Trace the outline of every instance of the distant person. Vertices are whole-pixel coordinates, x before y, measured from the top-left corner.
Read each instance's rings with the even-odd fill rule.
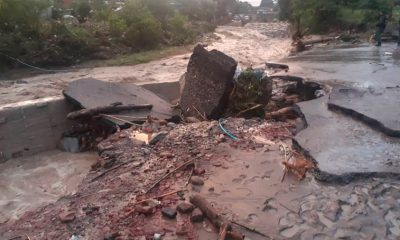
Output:
[[[382,12],[380,12],[380,14],[378,22],[376,25],[376,31],[375,35],[377,43],[376,42],[376,46],[381,46],[382,42],[381,38],[384,31],[386,27],[387,21],[387,16]]]

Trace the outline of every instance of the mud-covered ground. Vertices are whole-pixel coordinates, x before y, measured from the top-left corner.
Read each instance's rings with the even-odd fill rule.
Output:
[[[154,145],[145,145],[137,140],[133,129],[118,132],[100,144],[102,163],[113,161],[113,167],[122,166],[110,171],[100,167],[85,177],[76,194],[64,197],[55,203],[25,214],[19,220],[0,225],[0,238],[5,239],[22,236],[16,239],[57,239],[68,239],[74,235],[82,239],[152,239],[155,233],[163,234],[164,239],[216,239],[218,231],[209,221],[193,224],[190,220],[190,214],[178,213],[177,219],[169,219],[161,215],[161,208],[168,207],[175,209],[178,204],[188,200],[191,194],[199,193],[212,203],[218,211],[226,218],[256,229],[263,234],[275,239],[396,239],[400,236],[399,213],[400,184],[396,181],[373,179],[352,183],[344,186],[319,184],[309,177],[300,182],[290,172],[281,183],[283,171],[281,163],[284,157],[280,148],[281,144],[290,145],[290,139],[296,131],[293,124],[261,120],[228,119],[226,127],[240,138],[240,143],[222,135],[217,122],[205,122],[190,124],[159,126],[160,130],[168,131],[166,138]],[[194,174],[204,180],[204,185],[198,186],[188,182],[193,168],[181,168],[152,189],[155,182],[187,161],[193,161],[197,170]],[[161,198],[159,204],[146,214],[136,205],[138,201],[178,190],[186,191],[182,195],[174,194]],[[236,226],[235,230],[239,231],[252,239],[269,239]],[[67,212],[73,217],[69,222],[62,222],[61,214]]]
[[[169,82],[178,81],[180,77],[186,70],[191,52],[187,54],[169,57],[143,64],[131,66],[125,66],[73,69],[51,74],[44,74],[16,80],[6,80],[0,81],[0,104],[5,104],[34,99],[52,96],[59,96],[68,83],[77,79],[91,77],[110,82],[127,82],[140,84],[154,82]],[[275,60],[283,58],[287,56],[289,52],[291,41],[288,35],[288,23],[252,23],[242,27],[224,26],[218,27],[215,33],[217,37],[216,40],[209,44],[208,49],[217,49],[231,56],[237,60],[241,66],[246,67],[253,65],[260,65],[269,60]]]

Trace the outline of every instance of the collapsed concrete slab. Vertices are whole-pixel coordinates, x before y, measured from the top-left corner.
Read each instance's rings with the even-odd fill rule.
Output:
[[[356,179],[370,177],[393,177],[400,178],[400,139],[396,138],[392,138],[374,130],[362,123],[351,118],[335,112],[329,111],[327,106],[328,96],[303,103],[298,104],[309,127],[302,131],[293,139],[294,144],[302,150],[310,158],[316,162],[318,169],[315,173],[315,176],[318,180],[330,182],[348,182]]]
[[[363,89],[348,87],[334,87],[330,96],[328,104],[330,109],[339,111],[355,118],[388,135],[395,137],[400,137],[400,87],[386,88],[375,88]]]
[[[69,102],[70,102],[78,108],[90,109],[107,106],[117,103],[124,105],[139,105],[150,104],[154,107],[150,109],[145,109],[130,111],[125,111],[118,114],[113,114],[126,121],[132,121],[132,119],[144,119],[150,115],[153,117],[160,119],[169,119],[173,117],[173,111],[170,104],[155,94],[141,87],[134,84],[124,83],[115,83],[105,82],[91,78],[77,80],[69,84],[69,85],[63,92]],[[115,119],[109,119],[109,120],[118,124],[122,122]]]
[[[195,48],[188,65],[187,72],[185,75],[183,91],[180,102],[184,117],[185,116],[199,116],[200,113],[210,119],[217,119],[223,114],[229,102],[229,95],[233,88],[233,77],[238,63],[232,58],[217,50],[208,51],[198,44]]]

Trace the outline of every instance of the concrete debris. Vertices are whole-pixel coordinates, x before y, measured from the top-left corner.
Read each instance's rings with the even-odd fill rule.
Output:
[[[175,209],[167,207],[165,207],[161,209],[161,211],[162,215],[170,219],[172,219],[176,218],[177,212]]]
[[[59,218],[62,223],[68,223],[74,221],[76,216],[76,212],[74,211],[67,210],[69,211],[64,211],[59,214]]]
[[[216,50],[208,51],[200,45],[197,45],[190,59],[185,77],[185,81],[180,103],[181,105],[183,115],[187,117],[190,116],[204,116],[208,119],[217,119],[221,117],[229,103],[229,95],[233,88],[233,82],[232,80],[238,63],[232,58]]]
[[[180,203],[177,207],[177,210],[182,213],[189,213],[193,211],[194,207],[192,204],[185,202]]]
[[[132,121],[132,119],[143,119],[150,115],[153,117],[160,119],[170,119],[174,115],[170,104],[153,93],[143,88],[133,84],[123,83],[110,83],[91,78],[77,80],[69,84],[67,88],[63,92],[67,100],[77,108],[92,109],[107,106],[112,106],[113,104],[132,105],[140,105],[149,104],[153,106],[151,109],[146,108],[139,111],[126,111],[122,114],[114,114],[119,118],[125,121]],[[115,119],[107,119],[115,124],[124,125],[124,123]]]
[[[202,178],[197,176],[192,176],[190,180],[190,181],[193,185],[200,186],[204,185],[204,182]]]
[[[196,208],[197,209],[194,209],[191,215],[191,221],[194,222],[199,222],[203,221],[204,217],[203,213],[200,209]]]

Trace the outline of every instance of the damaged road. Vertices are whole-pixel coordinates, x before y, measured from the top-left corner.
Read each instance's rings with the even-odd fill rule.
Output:
[[[278,71],[275,76],[265,78],[255,69],[244,70],[245,79],[257,80],[268,79],[267,84],[256,85],[265,91],[265,97],[261,97],[263,117],[236,118],[230,107],[232,98],[225,98],[225,104],[220,105],[221,96],[228,95],[232,96],[240,78],[234,79],[234,86],[220,76],[233,79],[236,66],[235,60],[216,51],[210,52],[198,48],[207,64],[213,61],[209,56],[215,54],[232,64],[209,72],[196,66],[189,65],[183,90],[183,122],[177,123],[147,118],[142,125],[123,130],[117,127],[113,133],[100,141],[96,148],[99,158],[74,194],[62,198],[55,203],[24,214],[20,219],[0,224],[0,237],[7,239],[190,239],[241,239],[245,236],[252,239],[398,239],[400,235],[400,182],[397,177],[399,169],[399,138],[386,136],[379,128],[373,129],[355,114],[351,113],[352,117],[346,116],[348,111],[331,111],[333,105],[345,107],[376,120],[387,117],[389,124],[381,124],[388,128],[395,126],[396,108],[391,114],[384,115],[377,111],[372,114],[373,106],[383,100],[370,100],[369,109],[365,110],[362,98],[383,98],[379,91],[366,90],[352,91],[345,90],[346,96],[335,95],[342,89],[353,89],[353,84],[347,84],[346,79],[321,81],[310,76],[295,77],[300,65],[312,63],[317,67],[318,63],[304,61],[308,55],[300,56],[301,61],[291,60],[295,69],[280,68],[295,76],[287,76]],[[194,94],[204,84],[186,83],[197,80],[200,73],[203,81],[211,86],[216,80],[220,86],[207,90],[218,91],[217,97],[207,98],[212,93]],[[192,63],[203,65],[203,61],[190,59]],[[366,82],[378,82],[377,79],[366,79]],[[107,106],[115,102],[110,101],[100,106]],[[153,104],[147,101],[132,104]],[[190,98],[196,98],[194,108]],[[203,104],[202,99],[214,104]],[[253,101],[251,109],[259,104]],[[380,84],[374,87],[388,87]],[[397,68],[396,62],[390,67]]]

